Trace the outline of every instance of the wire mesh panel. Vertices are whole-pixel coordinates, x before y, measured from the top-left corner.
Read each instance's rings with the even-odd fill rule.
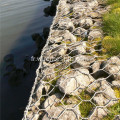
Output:
[[[28,105],[25,110],[23,120],[120,120],[120,59],[120,55],[110,57],[105,54],[104,49],[102,45],[103,37],[103,31],[101,30],[102,22],[102,16],[107,10],[103,4],[103,0],[60,0],[57,8],[57,12],[50,30],[50,34],[41,55],[39,68],[37,70],[37,76],[34,85],[32,89],[31,94]]]

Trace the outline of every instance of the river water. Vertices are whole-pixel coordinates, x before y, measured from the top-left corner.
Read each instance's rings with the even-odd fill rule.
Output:
[[[2,68],[4,65],[3,58],[8,54],[12,53],[14,56],[14,61],[17,68],[22,67],[24,59],[26,55],[31,56],[35,52],[36,48],[35,42],[32,40],[31,35],[34,33],[38,33],[42,34],[43,28],[51,25],[52,21],[53,18],[49,16],[50,17],[45,17],[43,11],[45,7],[49,6],[51,2],[49,0],[49,2],[41,0],[0,0],[0,65],[1,73],[3,72]],[[2,78],[0,81],[0,89],[1,95],[0,100],[1,104],[0,104],[2,112],[0,110],[2,120],[19,120],[22,118],[24,109],[28,101],[28,100],[33,83],[34,82],[35,74],[30,74],[28,78],[19,85],[17,86],[11,86],[8,82],[7,80],[0,76]]]

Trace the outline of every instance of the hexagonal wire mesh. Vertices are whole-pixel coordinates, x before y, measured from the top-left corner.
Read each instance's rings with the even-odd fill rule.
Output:
[[[105,7],[104,8],[100,1],[98,3],[97,0],[60,0],[57,8],[57,12],[52,25],[50,29],[50,33],[46,44],[42,52],[40,59],[40,64],[37,70],[37,76],[34,85],[32,89],[31,94],[28,105],[25,110],[23,120],[50,120],[54,119],[63,120],[106,120],[119,119],[120,109],[120,56],[116,56],[108,58],[104,52],[104,48],[102,46],[103,34],[101,28],[102,21],[101,15],[107,11]]]

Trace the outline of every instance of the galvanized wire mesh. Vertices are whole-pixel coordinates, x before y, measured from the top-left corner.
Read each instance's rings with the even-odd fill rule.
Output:
[[[51,120],[55,119],[60,120],[103,120],[113,120],[111,119],[119,120],[120,110],[120,56],[109,57],[104,53],[104,49],[102,46],[103,34],[101,29],[102,19],[101,15],[108,11],[103,6],[101,0],[97,1],[98,0],[60,0],[59,4],[57,7],[57,12],[52,25],[50,29],[50,34],[41,55],[39,68],[37,70],[37,76],[34,85],[32,89],[31,94],[28,105],[25,110],[23,120]]]

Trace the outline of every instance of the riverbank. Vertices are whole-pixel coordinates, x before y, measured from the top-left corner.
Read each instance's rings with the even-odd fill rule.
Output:
[[[45,46],[43,49],[40,59],[40,63],[38,68],[36,72],[37,74],[31,93],[28,104],[24,113],[23,120],[29,119],[40,120],[59,119],[68,120],[66,119],[75,120],[82,119],[93,120],[97,119],[104,120],[112,119],[112,120],[120,118],[119,114],[120,98],[120,56],[113,56],[110,58],[106,58],[106,54],[103,54],[103,48],[102,43],[104,34],[102,30],[102,16],[109,10],[101,0],[60,0],[57,8],[57,12],[50,30],[50,33]]]

